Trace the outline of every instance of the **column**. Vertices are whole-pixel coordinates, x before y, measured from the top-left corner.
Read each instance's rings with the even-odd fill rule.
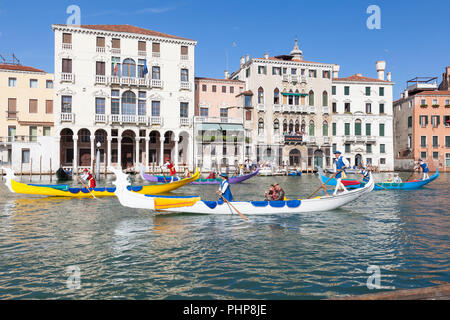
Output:
[[[179,138],[178,138],[174,140],[175,144],[175,152],[174,163],[176,170],[179,170],[178,165],[179,167]]]
[[[159,164],[160,166],[164,165],[164,143],[165,139],[164,137],[160,137],[160,164]]]
[[[90,157],[91,161],[90,162],[91,172],[93,172],[94,168],[93,166],[95,154],[95,136],[92,136],[91,134],[90,141]],[[98,161],[98,159],[95,160]]]
[[[108,135],[107,142],[107,163],[108,167],[111,166],[112,155],[112,137],[109,137]]]
[[[136,143],[135,154],[135,168],[137,168],[137,164],[140,163],[139,154],[140,154],[139,150],[140,152],[140,137],[136,137],[135,139]]]
[[[118,164],[119,168],[122,168],[121,161],[121,137],[117,137],[118,145]]]
[[[73,172],[77,174],[78,174],[78,136],[74,136],[73,139]]]
[[[146,156],[145,165],[148,169],[149,163],[149,141],[150,141],[149,137],[146,137],[145,140],[145,148]]]

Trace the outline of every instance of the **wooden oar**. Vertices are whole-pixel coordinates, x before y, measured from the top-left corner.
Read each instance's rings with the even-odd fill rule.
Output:
[[[164,168],[160,167],[162,171],[162,173],[165,183],[167,183],[167,181],[163,171],[163,169]]]
[[[81,179],[81,178],[78,177],[79,180],[83,185],[90,193],[96,200],[97,198],[95,196],[90,190],[84,183]]]
[[[339,173],[345,169],[342,169],[340,170],[335,173],[324,183],[322,183],[320,187],[309,196],[306,198],[309,199],[316,193],[321,189],[326,187],[324,186]]]
[[[220,197],[229,205],[239,214],[242,219],[247,220],[249,219],[246,217],[238,210],[226,199],[221,195],[223,194],[220,194]]]
[[[415,172],[415,168],[413,168],[413,170],[409,177],[408,177],[406,181],[409,181],[414,174]]]

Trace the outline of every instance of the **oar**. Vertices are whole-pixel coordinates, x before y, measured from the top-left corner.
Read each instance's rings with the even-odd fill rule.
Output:
[[[386,190],[388,190],[388,189],[379,184],[376,183],[374,184]],[[357,173],[359,175],[363,178],[365,177],[361,174]]]
[[[335,173],[324,183],[322,183],[320,187],[309,196],[306,198],[309,199],[316,193],[321,189],[326,187],[324,186],[339,173],[345,169],[342,169],[340,170]]]
[[[220,197],[229,205],[239,214],[242,219],[247,220],[249,219],[246,217],[238,210],[226,199],[220,194]]]
[[[409,181],[414,174],[415,172],[415,168],[413,168],[413,170],[409,177],[408,177],[406,181]]]
[[[96,198],[95,196],[90,190],[78,176],[79,181],[83,184],[83,185],[90,193],[96,200]]]
[[[165,178],[164,172],[162,166],[160,166],[160,167],[162,171],[162,173],[165,183],[167,183],[166,176]]]

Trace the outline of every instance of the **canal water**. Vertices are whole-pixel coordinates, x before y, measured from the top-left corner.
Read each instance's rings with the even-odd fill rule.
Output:
[[[364,198],[333,211],[292,215],[251,216],[248,223],[236,216],[219,216],[171,214],[155,216],[151,211],[123,208],[116,198],[78,199],[44,198],[11,194],[0,180],[0,299],[317,299],[380,292],[395,289],[421,288],[450,282],[450,174],[442,174],[439,178],[427,187],[416,191],[375,191]],[[263,198],[264,190],[276,180],[285,190],[288,198],[305,197],[320,185],[316,176],[304,174],[300,177],[256,177],[232,188],[235,200],[255,200]],[[216,186],[195,186],[191,185],[174,192],[185,195],[199,194],[205,199],[215,200]],[[100,182],[99,186],[110,184],[112,177]],[[135,177],[134,185],[145,183],[139,177]],[[22,182],[28,182],[30,177],[23,177]],[[379,174],[375,179],[380,181],[384,178]],[[39,176],[32,180],[39,183]]]

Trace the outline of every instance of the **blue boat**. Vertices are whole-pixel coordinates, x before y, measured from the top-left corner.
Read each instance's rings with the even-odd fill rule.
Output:
[[[423,180],[416,180],[399,183],[376,183],[374,189],[375,190],[413,190],[418,189],[430,183],[439,177],[439,172],[437,169],[436,173],[427,179]],[[330,186],[336,186],[337,181],[334,178],[330,180],[328,179],[330,178],[320,173],[319,173],[322,183],[326,183]],[[361,182],[358,184],[346,185],[346,189],[351,189],[363,187],[366,183]],[[356,181],[358,180],[353,180]]]

